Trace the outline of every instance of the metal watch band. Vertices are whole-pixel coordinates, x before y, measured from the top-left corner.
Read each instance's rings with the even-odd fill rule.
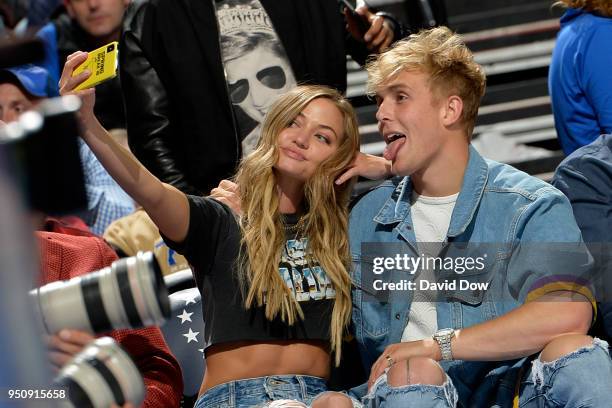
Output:
[[[439,331],[434,335],[434,339],[438,344],[440,349],[441,355],[442,360],[446,361],[453,360],[452,350],[451,345],[452,338],[454,337],[454,330],[450,329],[444,329]]]
[[[440,347],[442,360],[446,361],[453,360],[451,345],[451,340],[450,336],[444,336],[438,340],[438,343]]]

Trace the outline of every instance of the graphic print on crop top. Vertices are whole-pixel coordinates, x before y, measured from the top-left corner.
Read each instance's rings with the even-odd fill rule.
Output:
[[[308,238],[304,237],[296,239],[288,239],[284,246],[279,267],[279,271],[284,281],[295,297],[298,302],[314,300],[334,299],[336,295],[332,282],[324,271],[317,262],[311,260],[310,265],[305,255],[308,244]]]

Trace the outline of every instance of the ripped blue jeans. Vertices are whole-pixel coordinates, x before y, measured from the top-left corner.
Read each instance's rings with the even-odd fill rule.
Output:
[[[378,379],[368,394],[363,399],[364,407],[369,408],[446,408],[450,407],[541,408],[557,407],[578,408],[600,408],[612,406],[612,365],[607,342],[595,338],[592,345],[581,348],[556,360],[544,363],[537,358],[532,361],[530,367],[522,373],[520,383],[518,383],[518,399],[515,398],[516,388],[503,390],[493,397],[489,394],[475,392],[465,401],[460,399],[451,377],[447,375],[446,382],[441,386],[419,384],[394,387],[388,385],[385,373]]]

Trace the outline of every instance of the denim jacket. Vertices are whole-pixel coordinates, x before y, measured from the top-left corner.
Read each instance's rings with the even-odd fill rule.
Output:
[[[601,274],[610,276],[612,269],[612,134],[605,134],[596,139],[593,143],[578,149],[564,159],[557,169],[551,184],[560,189],[570,200],[577,223],[581,229],[583,237],[595,259],[596,264]],[[608,277],[604,295],[598,297],[603,326],[608,336],[612,337],[612,279]]]
[[[469,243],[487,244],[489,249],[485,269],[470,277],[490,282],[489,290],[443,292],[436,305],[438,328],[464,328],[495,318],[544,293],[560,289],[578,291],[592,300],[591,291],[576,284],[591,258],[583,243],[568,200],[561,192],[548,184],[510,166],[485,159],[470,145],[469,160],[447,232],[446,244]],[[388,345],[400,342],[404,329],[407,325],[412,295],[411,291],[390,291],[384,300],[371,296],[372,287],[362,270],[376,256],[394,256],[400,246],[407,253],[418,254],[410,207],[412,185],[409,177],[397,177],[384,182],[360,199],[351,212],[349,229],[353,271],[353,324],[363,363],[367,371]],[[478,363],[474,362],[468,373],[460,373],[468,388],[481,381],[482,369],[473,369]],[[570,246],[571,256],[560,255],[558,250],[549,250],[541,243],[563,243]],[[401,278],[416,279],[403,271],[390,270],[387,279],[397,281]],[[379,243],[372,252],[365,243]],[[461,366],[463,362],[455,361],[451,365]],[[491,366],[484,371],[489,373]]]

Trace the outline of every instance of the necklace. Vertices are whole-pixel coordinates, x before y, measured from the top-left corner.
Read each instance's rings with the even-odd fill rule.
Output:
[[[292,232],[298,231],[302,229],[304,225],[304,221],[305,217],[306,216],[302,215],[295,224],[286,224],[285,222],[284,227],[285,231]]]

